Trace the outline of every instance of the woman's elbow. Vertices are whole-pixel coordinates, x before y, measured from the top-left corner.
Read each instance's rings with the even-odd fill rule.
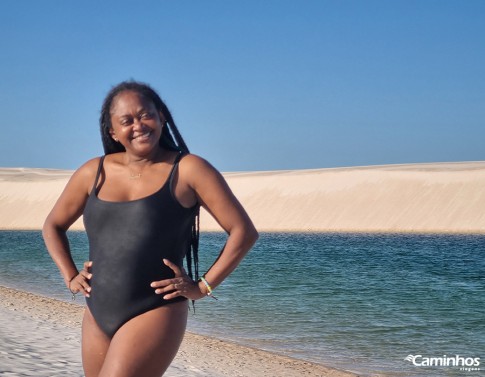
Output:
[[[42,229],[42,235],[45,241],[52,237],[53,232],[55,231],[55,227],[53,222],[52,221],[48,216],[44,222]]]
[[[52,223],[50,220],[49,215],[45,220],[42,227],[42,234],[44,238],[49,234],[52,228]]]
[[[49,215],[45,220],[42,229],[42,233],[43,237],[45,240],[52,237],[54,234],[58,234],[60,232],[65,232],[65,230],[58,224],[53,220],[52,216]]]
[[[252,223],[250,225],[246,227],[245,232],[245,240],[249,247],[250,248],[255,244],[259,237],[259,233],[258,232]]]

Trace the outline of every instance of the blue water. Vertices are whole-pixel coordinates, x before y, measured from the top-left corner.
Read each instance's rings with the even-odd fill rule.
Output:
[[[479,376],[485,369],[485,236],[469,235],[387,235],[263,233],[255,247],[239,267],[215,292],[219,300],[204,299],[196,303],[196,312],[189,317],[189,330],[356,372],[363,375],[410,376]],[[40,232],[20,232],[2,231],[0,235],[0,284],[39,293],[64,300],[70,298],[57,269],[45,250]],[[419,355],[426,357],[459,356],[482,358],[481,371],[464,371],[452,366],[418,367],[403,359],[409,355]],[[224,243],[224,235],[220,233],[205,233],[201,235],[200,271],[204,272],[212,263]],[[74,260],[80,267],[87,256],[87,240],[83,232],[69,232]]]

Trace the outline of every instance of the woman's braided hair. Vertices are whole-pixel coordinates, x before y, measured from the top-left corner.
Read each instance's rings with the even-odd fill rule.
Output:
[[[155,106],[163,115],[165,122],[159,143],[162,148],[173,151],[177,151],[184,154],[190,153],[188,148],[173,120],[172,115],[165,104],[157,93],[147,84],[135,81],[124,81],[112,88],[105,98],[102,106],[100,118],[100,129],[104,151],[106,155],[119,152],[124,152],[125,148],[119,143],[114,141],[109,131],[112,127],[111,118],[111,111],[114,99],[121,93],[125,91],[130,91],[135,92],[147,99],[151,100]],[[199,226],[199,207],[197,207],[193,221],[191,233],[191,240],[186,253],[186,261],[189,276],[196,281],[199,277],[198,266]],[[192,271],[192,265],[194,265],[194,271]]]

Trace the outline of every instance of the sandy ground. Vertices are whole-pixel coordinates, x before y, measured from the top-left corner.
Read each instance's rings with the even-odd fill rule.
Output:
[[[225,173],[226,181],[249,213],[259,231],[390,232],[485,233],[485,162],[458,162],[447,163],[395,165],[326,169],[283,171]],[[44,169],[5,168],[0,170],[0,229],[40,229],[45,218],[73,172]],[[221,230],[215,221],[203,210],[201,221],[201,230]],[[82,221],[78,220],[73,229],[82,229]]]
[[[80,330],[83,306],[64,302],[0,286],[0,376],[34,376],[38,377],[83,376],[80,352]],[[353,374],[251,348],[240,346],[232,343],[190,333],[187,333],[179,353],[164,376],[171,377],[221,377],[225,376],[244,377],[287,377],[314,376],[349,377]]]

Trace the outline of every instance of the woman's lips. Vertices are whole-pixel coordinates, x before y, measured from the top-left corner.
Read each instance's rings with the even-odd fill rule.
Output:
[[[149,131],[144,133],[133,137],[132,140],[142,141],[147,139],[152,135],[152,131]]]

